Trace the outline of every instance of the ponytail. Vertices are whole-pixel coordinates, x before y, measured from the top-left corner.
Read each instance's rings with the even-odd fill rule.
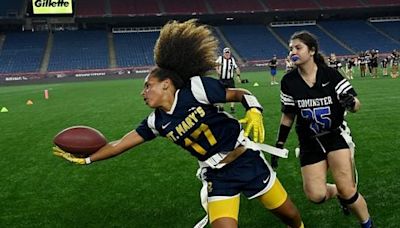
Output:
[[[318,67],[327,67],[327,62],[326,64],[325,59],[323,55],[319,53],[315,53],[313,58],[314,60],[314,61]]]

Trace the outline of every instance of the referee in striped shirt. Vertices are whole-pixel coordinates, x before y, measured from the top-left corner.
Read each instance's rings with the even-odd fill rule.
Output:
[[[217,60],[216,61],[217,65],[216,70],[218,74],[220,79],[225,86],[225,88],[235,88],[234,76],[234,72],[235,70],[238,78],[239,83],[240,81],[240,70],[231,54],[230,48],[226,47],[223,50],[223,56],[219,56]],[[231,106],[231,113],[235,113],[234,103],[232,101]]]

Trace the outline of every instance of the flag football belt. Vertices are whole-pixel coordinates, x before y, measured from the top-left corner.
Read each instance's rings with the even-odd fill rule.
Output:
[[[247,149],[251,149],[257,151],[264,151],[277,156],[284,158],[288,157],[288,149],[281,149],[265,144],[256,143],[252,141],[247,137],[244,136],[244,131],[242,130],[239,135],[235,147],[235,149],[229,152],[223,152],[217,153],[212,156],[204,161],[198,161],[200,166],[197,172],[196,176],[203,182],[203,186],[200,192],[201,203],[203,208],[207,214],[192,228],[204,228],[208,224],[207,195],[208,194],[207,187],[207,183],[204,176],[207,167],[219,169],[228,164],[236,159],[241,155],[246,152]]]
[[[219,162],[222,163],[228,164],[232,162],[241,155],[245,152],[246,152],[247,149],[243,146],[239,146],[232,151],[228,153],[226,157],[222,160]]]
[[[288,149],[280,149],[266,144],[256,143],[252,141],[247,137],[244,136],[244,131],[242,130],[238,137],[236,145],[234,150],[227,152],[220,152],[215,154],[206,160],[204,161],[199,161],[200,167],[208,167],[215,168],[219,169],[233,161],[242,154],[248,149],[251,149],[257,151],[261,150],[276,156],[284,158],[288,157]]]

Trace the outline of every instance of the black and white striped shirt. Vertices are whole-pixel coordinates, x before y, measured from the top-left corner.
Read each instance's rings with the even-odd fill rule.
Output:
[[[234,77],[234,72],[238,67],[234,58],[232,57],[231,57],[228,59],[224,58],[223,56],[219,56],[217,60],[216,59],[216,63],[220,65],[221,69],[220,79],[233,79]]]

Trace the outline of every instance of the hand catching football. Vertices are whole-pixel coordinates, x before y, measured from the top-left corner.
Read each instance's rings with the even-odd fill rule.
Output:
[[[92,154],[97,151],[105,145],[106,145],[107,141],[103,134],[97,130],[93,128],[86,126],[74,126],[63,130],[57,134],[54,138],[53,142],[58,147],[53,147],[53,154],[57,156],[61,157],[69,161],[79,164],[86,164],[91,163],[83,159],[88,157]]]

